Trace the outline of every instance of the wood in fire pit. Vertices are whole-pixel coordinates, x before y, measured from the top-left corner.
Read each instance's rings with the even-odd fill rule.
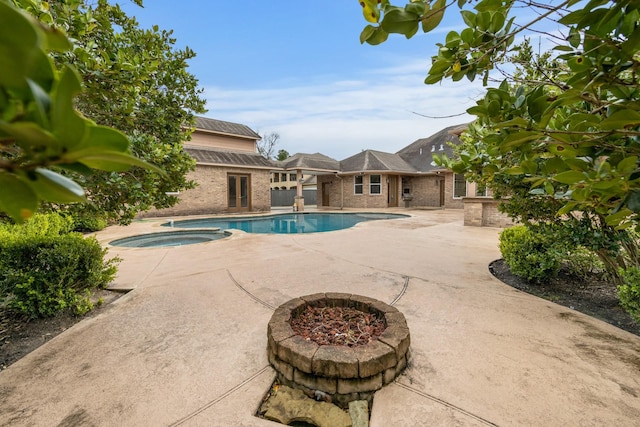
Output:
[[[374,313],[366,313],[351,307],[314,307],[307,305],[303,311],[291,319],[290,323],[293,331],[307,340],[313,341],[320,345],[331,345],[352,347],[367,344],[376,339],[383,333],[386,327],[385,322]]]

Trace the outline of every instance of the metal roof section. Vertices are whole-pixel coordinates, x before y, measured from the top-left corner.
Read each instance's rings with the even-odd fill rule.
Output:
[[[340,172],[340,162],[334,159],[320,153],[309,154],[305,153],[297,153],[282,161],[277,163],[285,170],[300,170],[324,172]]]
[[[196,116],[195,119],[195,124],[196,130],[217,133],[258,140],[262,137],[247,126],[241,124],[229,122],[208,118]]]
[[[234,166],[246,168],[274,170],[272,169],[279,169],[275,162],[267,159],[257,153],[231,151],[216,149],[207,149],[200,147],[190,147],[185,144],[185,151],[189,154],[196,160],[197,164],[203,165],[220,166]]]
[[[432,172],[446,169],[437,165],[434,161],[433,154],[442,155],[444,152],[447,156],[452,157],[452,153],[451,144],[457,145],[460,144],[459,134],[466,129],[467,125],[463,124],[448,127],[426,138],[418,139],[408,146],[395,153],[408,163],[416,171],[422,173]]]
[[[418,172],[413,167],[397,154],[383,152],[372,150],[365,150],[340,162],[341,172],[346,174],[364,172],[387,172],[414,173]]]

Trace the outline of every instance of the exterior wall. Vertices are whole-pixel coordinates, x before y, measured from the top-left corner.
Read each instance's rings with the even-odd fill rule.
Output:
[[[454,198],[454,173],[450,172],[445,172],[447,173],[443,173],[445,181],[445,194],[444,201],[445,199],[444,207],[451,209],[464,209],[463,198]],[[467,182],[467,195],[469,195],[469,186]]]
[[[153,210],[143,214],[139,217],[151,217],[181,215],[213,214],[229,212],[227,196],[228,185],[227,180],[227,173],[233,173],[246,174],[250,175],[250,185],[251,193],[250,210],[254,212],[267,211],[271,210],[271,196],[269,188],[269,170],[250,169],[235,167],[220,167],[197,165],[195,170],[188,175],[188,179],[198,182],[198,186],[194,189],[184,191],[178,196],[179,201],[174,207],[160,210]]]
[[[403,181],[403,190],[408,189],[411,196],[412,200],[404,203],[404,206],[411,207],[440,207],[440,183],[444,178],[441,176],[433,175],[431,176],[412,176],[404,177]]]
[[[213,133],[203,132],[197,130],[192,133],[190,141],[185,142],[185,145],[192,146],[199,146],[217,148],[236,151],[255,153],[257,151],[256,142],[254,139],[241,138],[225,135],[218,135]]]
[[[452,172],[444,172],[438,175],[418,176],[405,176],[398,180],[398,192],[399,196],[398,207],[418,208],[423,207],[442,207],[450,209],[463,209],[463,198],[453,198],[454,176]],[[320,175],[316,178],[318,182],[317,191],[318,206],[322,207],[322,193],[323,183],[330,183],[329,188],[330,207],[341,208],[388,208],[388,190],[386,181],[387,175],[381,175],[382,187],[382,193],[378,195],[369,195],[369,175],[364,175],[363,184],[363,194],[359,195],[354,194],[354,176]],[[403,201],[402,196],[404,188],[408,188],[412,197],[412,201]],[[444,206],[440,206],[440,184],[444,180]],[[469,194],[469,185],[466,192]]]
[[[491,198],[483,197],[468,197],[463,199],[464,203],[464,226],[495,227],[504,228],[514,225],[509,217],[498,211],[498,206],[500,201]]]
[[[363,209],[370,208],[387,208],[388,192],[386,180],[386,175],[381,175],[381,194],[370,194],[369,179],[369,175],[363,175],[363,194],[354,195],[354,176],[320,175],[317,178],[317,193],[318,207],[322,207],[323,198],[322,193],[323,183],[329,183],[330,207],[338,208],[342,207]]]

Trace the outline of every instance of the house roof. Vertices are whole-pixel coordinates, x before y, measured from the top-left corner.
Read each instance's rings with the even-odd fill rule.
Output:
[[[332,172],[336,172],[340,171],[340,162],[334,159],[319,153],[310,154],[302,153],[297,153],[282,161],[277,163],[285,170],[296,170],[298,169],[311,171]]]
[[[196,130],[212,132],[259,140],[261,136],[247,126],[241,124],[229,122],[208,118],[196,116],[195,121]]]
[[[273,169],[278,167],[274,162],[267,159],[257,153],[232,151],[217,149],[210,149],[199,147],[190,147],[185,144],[185,151],[193,157],[198,164],[205,165],[228,166],[234,166],[257,169]]]
[[[440,154],[444,153],[451,158],[452,150],[449,143],[457,145],[460,141],[458,135],[465,129],[467,124],[448,127],[426,138],[419,139],[396,153],[400,157],[418,172],[430,172],[444,169],[436,165],[433,159],[433,154]]]
[[[390,172],[413,173],[417,171],[402,158],[399,155],[395,154],[372,150],[365,150],[340,162],[341,173],[351,173],[371,171],[382,172]]]

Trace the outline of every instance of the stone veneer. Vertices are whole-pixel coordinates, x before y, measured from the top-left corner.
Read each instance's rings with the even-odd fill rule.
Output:
[[[290,300],[276,309],[268,325],[268,360],[276,371],[280,382],[291,387],[303,390],[309,395],[314,395],[319,390],[321,398],[329,396],[333,402],[344,408],[351,400],[370,400],[374,392],[393,381],[406,367],[409,357],[410,334],[404,315],[395,308],[378,300],[364,296],[342,293],[319,293]],[[293,331],[290,324],[290,319],[303,311],[308,304],[314,307],[351,307],[366,313],[374,313],[385,320],[386,328],[378,338],[368,344],[354,347],[322,345],[304,339]]]

